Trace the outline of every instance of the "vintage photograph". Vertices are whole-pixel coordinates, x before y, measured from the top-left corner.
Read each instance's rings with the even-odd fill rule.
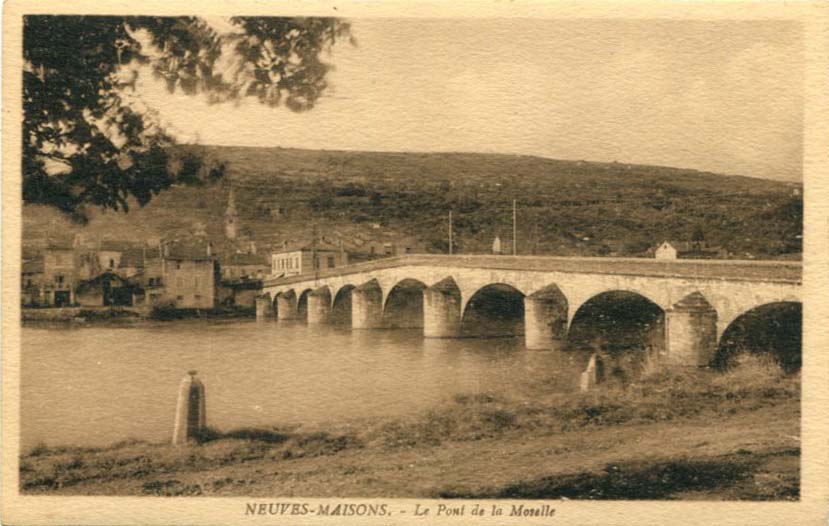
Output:
[[[797,20],[438,17],[211,16],[194,9],[191,16],[28,14],[22,18],[22,89],[20,261],[19,444],[18,492],[23,496],[209,497],[375,499],[440,499],[399,512],[439,519],[472,514],[468,499],[510,500],[503,517],[551,518],[553,503],[567,501],[799,501],[801,497],[801,391],[804,224],[804,30]],[[293,508],[294,515],[381,517],[398,512],[383,501],[330,501]],[[252,503],[238,515],[277,513]]]

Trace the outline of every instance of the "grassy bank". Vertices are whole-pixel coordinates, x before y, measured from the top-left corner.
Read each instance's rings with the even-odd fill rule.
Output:
[[[207,433],[200,444],[185,448],[131,441],[104,448],[34,448],[21,458],[21,489],[24,493],[164,495],[239,495],[509,498],[617,498],[796,499],[799,494],[799,375],[785,375],[774,367],[756,364],[723,373],[704,371],[661,372],[629,385],[607,385],[587,394],[554,393],[540,380],[520,396],[504,396],[496,393],[459,396],[427,413],[396,419],[355,421],[312,428],[247,429]]]

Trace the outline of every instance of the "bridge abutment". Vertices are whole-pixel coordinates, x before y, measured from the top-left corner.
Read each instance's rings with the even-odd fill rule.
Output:
[[[322,287],[309,293],[307,297],[307,323],[310,325],[316,325],[329,323],[331,308],[331,293],[327,287]]]
[[[256,317],[257,320],[261,320],[272,319],[274,314],[272,303],[269,295],[265,295],[256,297],[255,301]]]
[[[693,293],[680,301],[666,311],[666,357],[668,365],[691,366],[707,366],[715,356],[717,345],[717,312],[705,299],[700,293]]]
[[[352,322],[352,329],[376,329],[383,327],[383,303],[382,290],[379,284],[376,280],[372,280],[357,287],[351,292]]]
[[[567,338],[567,317],[568,309],[566,301],[558,288],[553,285],[524,298],[524,327],[525,345],[527,349],[541,349],[562,350],[566,344]]]
[[[294,291],[290,290],[277,296],[277,320],[293,320],[297,318],[297,299]]]
[[[424,299],[424,337],[431,338],[455,338],[461,335],[461,301],[460,292],[453,279],[448,278],[423,291]]]

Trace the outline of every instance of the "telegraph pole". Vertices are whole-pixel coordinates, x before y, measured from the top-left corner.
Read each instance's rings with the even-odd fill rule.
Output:
[[[314,268],[314,281],[316,286],[319,279],[320,269],[321,266],[318,258],[317,245],[318,229],[319,227],[318,222],[316,219],[313,225],[312,236],[312,264]]]
[[[450,211],[449,214],[449,255],[453,255],[453,224],[452,211]]]
[[[512,242],[513,248],[513,255],[517,255],[517,215],[516,210],[517,200],[513,198],[513,244]]]

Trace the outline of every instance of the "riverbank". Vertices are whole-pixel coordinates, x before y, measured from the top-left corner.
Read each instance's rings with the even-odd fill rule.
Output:
[[[98,495],[193,495],[298,496],[628,499],[797,500],[799,493],[799,437],[800,403],[799,375],[786,375],[773,367],[757,363],[724,373],[705,371],[660,372],[629,386],[607,385],[587,394],[550,393],[542,380],[519,397],[494,394],[458,396],[433,410],[406,418],[365,420],[326,426],[240,430],[208,433],[201,444],[184,448],[133,441],[102,448],[34,448],[21,458],[21,491],[27,494]]]
[[[229,306],[210,309],[184,309],[169,307],[165,307],[149,309],[144,307],[73,307],[35,308],[25,307],[21,309],[21,321],[26,325],[34,326],[45,323],[115,324],[133,324],[148,321],[173,321],[189,319],[228,319],[255,318],[255,308],[251,307]]]

